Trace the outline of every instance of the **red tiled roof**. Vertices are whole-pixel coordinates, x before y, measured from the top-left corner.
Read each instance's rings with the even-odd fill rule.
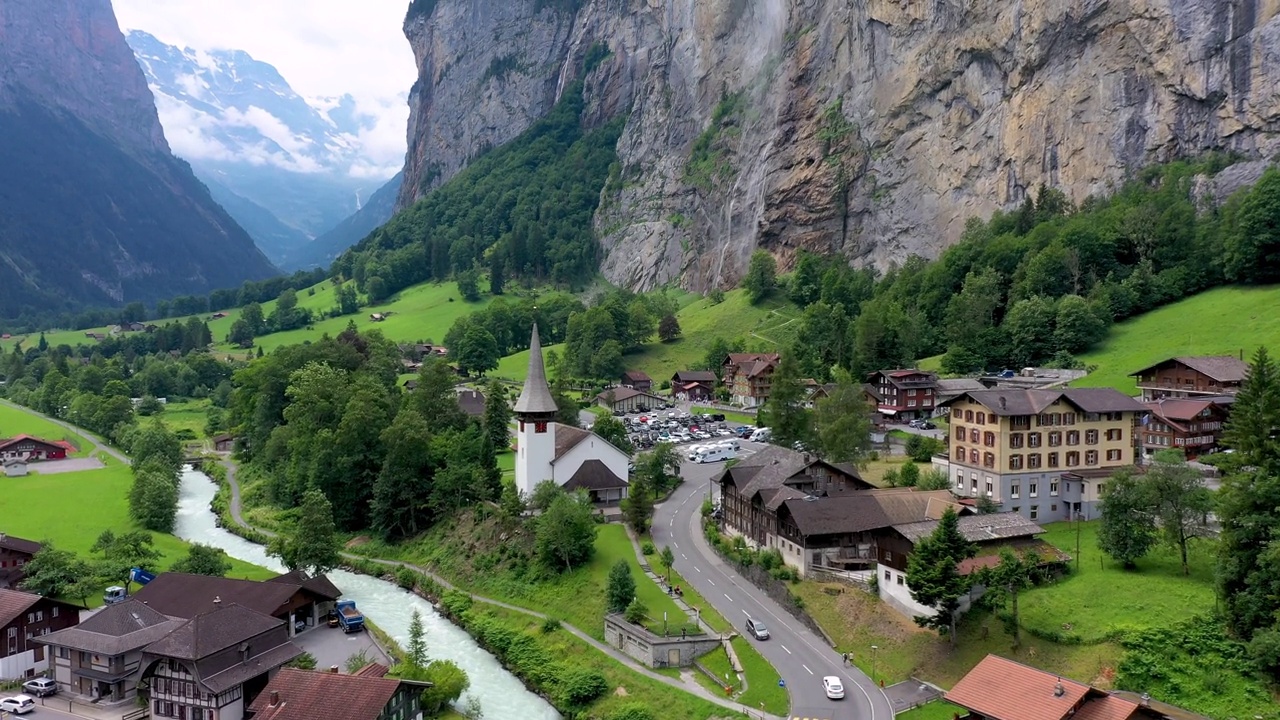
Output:
[[[7,589],[0,589],[0,627],[6,626],[28,609],[43,598],[39,595]]]
[[[377,720],[400,685],[400,680],[362,675],[349,675],[282,668],[248,708],[256,720]],[[278,698],[277,704],[271,705],[273,694]]]
[[[28,440],[51,447],[69,447],[56,442],[26,434],[20,434],[12,438],[0,439],[0,451],[11,445],[24,440]]]
[[[1090,699],[1077,711],[1072,720],[1125,720],[1131,716],[1139,706],[1135,703],[1109,694]]]
[[[1088,686],[994,655],[988,655],[943,696],[945,700],[969,709],[992,720],[1063,720],[1090,691]],[[1063,687],[1062,695],[1055,695],[1058,683]]]
[[[388,667],[379,663],[371,662],[353,674],[357,676],[374,677],[381,678],[386,676],[389,671]]]

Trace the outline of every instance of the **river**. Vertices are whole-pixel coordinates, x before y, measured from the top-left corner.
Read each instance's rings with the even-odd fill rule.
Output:
[[[344,598],[355,600],[358,608],[402,646],[407,645],[410,619],[415,608],[423,618],[429,657],[455,661],[470,677],[469,694],[479,698],[486,720],[557,720],[562,716],[544,700],[530,692],[491,655],[479,647],[468,634],[440,616],[428,602],[386,581],[336,569],[327,575],[343,593]],[[217,527],[214,514],[208,507],[217,490],[215,483],[202,473],[183,469],[175,534],[185,540],[222,548],[232,557],[280,572],[286,570],[275,558],[267,556],[264,548]]]

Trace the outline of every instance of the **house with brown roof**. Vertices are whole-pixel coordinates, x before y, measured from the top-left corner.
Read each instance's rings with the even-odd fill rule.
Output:
[[[873,372],[868,377],[868,384],[874,388],[878,398],[876,410],[887,417],[903,421],[932,416],[937,403],[937,392],[938,376],[934,373],[917,369],[896,369]]]
[[[250,720],[422,720],[420,700],[422,692],[430,687],[430,683],[386,677],[387,667],[372,663],[353,674],[343,674],[284,668],[272,678],[266,687],[248,707]]]
[[[965,708],[969,713],[962,718],[980,720],[1209,720],[1203,716],[1154,700],[1148,695],[1117,691],[1105,691],[995,655],[988,655],[943,695],[946,701]]]
[[[619,384],[624,387],[647,393],[652,391],[653,380],[647,374],[642,371],[636,370],[627,370],[622,373]]]
[[[1149,457],[1161,450],[1182,450],[1190,460],[1216,450],[1235,400],[1235,395],[1181,397],[1167,397],[1142,403],[1148,411],[1139,430],[1143,454]]]
[[[769,398],[773,374],[780,361],[780,355],[776,353],[730,353],[722,363],[722,376],[724,384],[729,388],[732,404],[744,407],[756,407],[764,404]]]
[[[781,545],[778,509],[786,500],[828,496],[874,487],[862,478],[852,465],[828,463],[813,455],[770,444],[760,451],[724,470],[717,480],[721,490],[724,529],[730,534],[743,536],[749,544],[759,547],[784,549],[794,555],[796,550],[787,545]],[[796,565],[803,570],[803,562]]]
[[[483,417],[485,410],[486,397],[481,391],[467,388],[456,388],[457,401],[461,410],[469,417],[474,418],[479,418]]]
[[[186,621],[143,649],[141,684],[148,688],[151,713],[153,717],[193,720],[244,720],[245,710],[282,666],[303,654],[303,650],[290,641],[284,621],[234,603],[214,603],[212,608]]]
[[[935,456],[933,464],[952,478],[952,490],[958,496],[970,498],[986,497],[1005,511],[1020,513],[1030,521],[1043,522],[1094,517],[1107,480],[1119,469],[1135,466],[1142,417],[1148,412],[1140,403],[1112,388],[1027,389],[1001,388],[965,392],[944,404],[950,414],[950,445],[947,455]]]
[[[142,664],[143,648],[160,639],[184,623],[182,619],[168,616],[135,599],[129,599],[124,602],[108,605],[78,625],[38,637],[34,641],[47,647],[51,657],[52,676],[63,693],[89,698],[104,704],[131,703],[135,701]]]
[[[294,622],[302,621],[309,627],[315,627],[321,618],[327,616],[342,593],[325,576],[309,577],[299,571],[292,571],[263,582],[183,573],[164,572],[134,593],[134,598],[167,616],[188,619],[193,618],[222,604],[236,604],[287,622],[288,636],[295,634]]]
[[[44,646],[36,642],[36,639],[79,623],[79,610],[76,606],[36,594],[7,589],[0,589],[0,678],[7,680],[30,678],[48,666]]]
[[[1171,358],[1131,373],[1130,377],[1135,377],[1143,402],[1166,398],[1183,398],[1201,396],[1210,396],[1237,393],[1249,373],[1249,365],[1240,357],[1226,355],[1222,356],[1186,356]]]
[[[623,412],[630,413],[647,411],[652,408],[663,406],[666,401],[662,398],[645,391],[634,388],[622,386],[608,389],[596,395],[596,400],[598,405],[607,409],[611,412]]]
[[[711,371],[703,371],[683,370],[675,373],[671,379],[671,394],[675,399],[692,402],[708,402],[714,398],[718,379],[715,373]]]
[[[40,543],[13,536],[0,532],[0,589],[16,588],[25,577],[24,566],[43,548]]]

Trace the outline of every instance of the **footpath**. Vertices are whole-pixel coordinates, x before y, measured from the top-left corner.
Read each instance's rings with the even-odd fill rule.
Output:
[[[733,711],[740,715],[761,720],[780,720],[777,716],[769,715],[724,698],[708,690],[686,673],[679,680],[656,672],[613,647],[601,642],[582,630],[561,620],[560,626],[577,638],[636,672],[648,678],[697,696],[702,699]],[[426,568],[402,561],[362,556],[343,552],[341,556],[347,559],[371,562],[391,568],[407,568],[430,578],[447,591],[457,591],[465,593],[474,601],[516,612],[539,619],[549,619],[546,614],[491,598],[478,595],[454,585],[442,577]],[[220,462],[227,472],[227,481],[231,491],[229,509],[232,520],[239,526],[262,534],[267,537],[274,537],[275,533],[252,526],[243,518],[240,488],[235,476],[236,464],[224,456]],[[677,598],[678,602],[688,613],[690,608]],[[651,570],[646,573],[657,581]],[[641,555],[642,567],[647,567]],[[711,630],[704,625],[704,630]]]

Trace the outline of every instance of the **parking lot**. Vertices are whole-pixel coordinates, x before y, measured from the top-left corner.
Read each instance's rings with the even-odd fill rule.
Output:
[[[639,450],[651,448],[659,443],[671,443],[676,445],[713,444],[726,441],[742,440],[750,437],[757,429],[750,426],[726,422],[724,414],[695,414],[673,407],[663,407],[644,412],[614,414],[627,428],[629,440]]]

